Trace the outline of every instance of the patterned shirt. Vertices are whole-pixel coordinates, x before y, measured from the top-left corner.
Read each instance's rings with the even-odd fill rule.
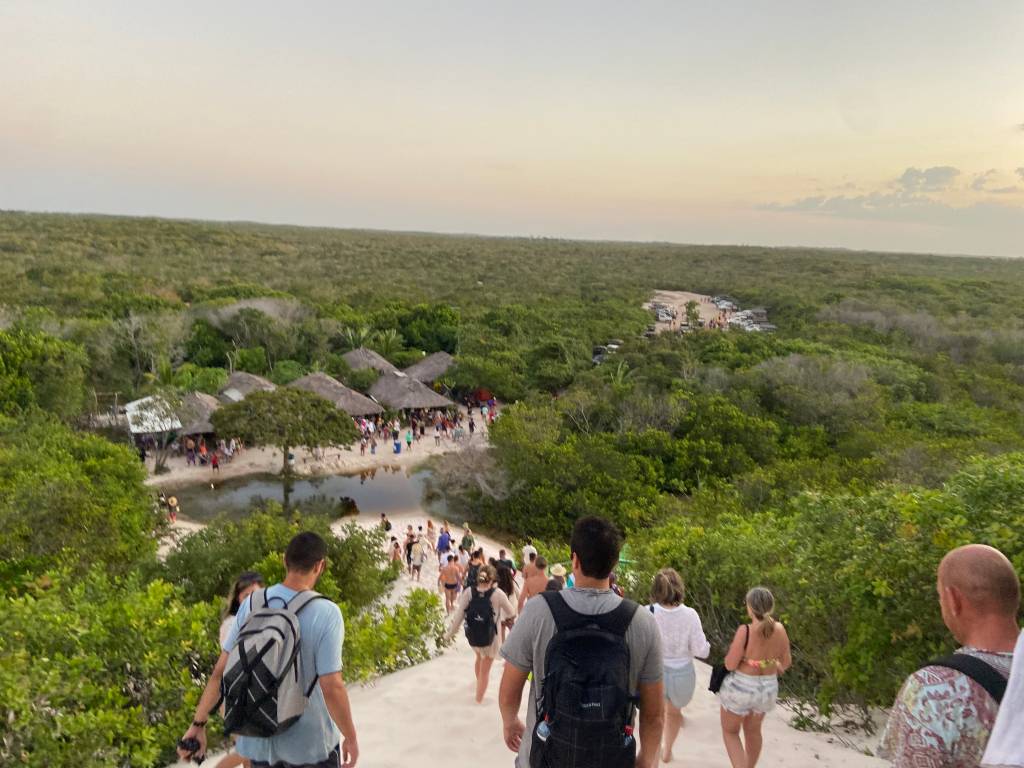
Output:
[[[891,761],[896,768],[978,768],[998,713],[998,705],[980,685],[959,671],[939,666],[927,666],[908,677],[897,697],[880,742],[879,755]],[[1008,678],[1013,653],[990,653],[967,647],[957,650],[983,660]]]

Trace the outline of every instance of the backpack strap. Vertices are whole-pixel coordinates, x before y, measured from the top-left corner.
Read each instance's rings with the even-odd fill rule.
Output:
[[[590,617],[604,629],[619,636],[624,636],[639,606],[634,601],[624,598],[616,608],[611,612]]]
[[[305,607],[312,602],[318,599],[326,599],[325,597],[314,590],[305,590],[298,593],[287,602],[287,608],[297,615]]]
[[[938,666],[952,669],[960,672],[981,686],[994,699],[997,704],[1001,704],[1007,685],[1007,680],[994,667],[983,660],[972,655],[961,653],[954,654],[929,661],[926,666]]]
[[[624,598],[613,611],[601,614],[586,615],[578,612],[569,607],[560,591],[544,591],[539,594],[546,602],[551,612],[556,625],[556,632],[569,630],[581,627],[594,622],[603,629],[623,637],[638,607],[637,603]]]
[[[553,617],[556,627],[556,632],[566,631],[575,627],[582,626],[586,617],[570,608],[559,591],[544,591],[539,593],[546,603]]]

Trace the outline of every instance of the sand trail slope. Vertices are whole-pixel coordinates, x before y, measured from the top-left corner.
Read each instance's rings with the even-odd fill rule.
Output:
[[[350,696],[361,749],[359,765],[368,768],[407,768],[411,766],[443,766],[447,768],[475,768],[513,765],[514,756],[503,744],[496,694],[505,662],[495,661],[487,694],[481,705],[474,702],[473,654],[460,630],[453,646],[435,659],[384,677],[368,685],[351,685]],[[786,710],[778,708],[765,719],[764,752],[758,765],[767,768],[820,768],[824,766],[848,766],[852,768],[881,768],[885,762],[850,749],[825,734],[799,732],[788,726]],[[691,766],[695,768],[730,768],[720,736],[718,698],[707,691],[709,666],[697,663],[697,693],[685,712],[687,719],[669,766]],[[418,585],[405,574],[399,577],[387,601],[392,604],[417,587],[435,590],[438,572],[436,558],[429,558]],[[402,541],[406,525],[426,526],[426,514],[419,509],[391,515],[394,534]],[[486,537],[475,535],[488,557],[497,553],[498,543]],[[378,524],[378,518],[362,514],[356,519],[364,527]],[[216,755],[203,764],[208,768],[216,765]],[[524,719],[528,689],[524,692],[523,713]]]

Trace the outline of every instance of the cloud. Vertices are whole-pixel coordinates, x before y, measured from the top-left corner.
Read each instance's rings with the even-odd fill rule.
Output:
[[[971,183],[971,189],[977,191],[984,191],[987,185],[997,174],[996,169],[991,169],[976,175],[974,179]]]
[[[981,200],[969,205],[953,205],[937,196],[948,189],[962,172],[952,166],[937,166],[925,169],[907,168],[902,175],[874,191],[858,194],[813,195],[782,203],[772,203],[761,207],[765,210],[796,213],[838,219],[908,223],[977,232],[1018,230],[1024,226],[1024,207],[1012,203]],[[987,187],[1000,173],[994,169],[972,175],[970,188],[985,195],[1009,195],[1024,191],[1020,186]],[[1024,166],[1015,171],[1024,180]]]
[[[896,180],[896,184],[908,193],[927,192],[936,192],[946,189],[960,173],[959,169],[951,166],[935,166],[922,170],[913,167],[907,168],[900,178]]]

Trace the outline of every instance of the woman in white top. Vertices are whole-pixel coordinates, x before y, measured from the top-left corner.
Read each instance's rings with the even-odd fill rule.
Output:
[[[710,645],[703,631],[700,619],[695,610],[683,604],[684,586],[680,576],[673,568],[664,568],[655,575],[651,591],[651,610],[659,629],[662,642],[666,701],[662,748],[662,761],[667,762],[672,761],[672,749],[684,719],[681,711],[691,700],[695,690],[696,676],[693,662],[694,658],[706,658],[710,652]]]
[[[219,632],[220,645],[222,648],[230,631],[236,620],[236,615],[241,604],[255,591],[265,586],[263,578],[258,572],[248,571],[243,573],[237,578],[232,587],[228,598]],[[240,766],[250,766],[250,761],[235,752],[230,750],[218,763],[214,768],[236,768]]]

